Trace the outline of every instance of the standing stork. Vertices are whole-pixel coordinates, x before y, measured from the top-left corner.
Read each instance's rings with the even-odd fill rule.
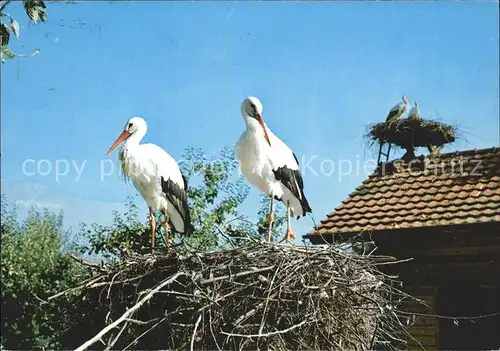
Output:
[[[240,169],[245,178],[256,188],[270,196],[268,239],[271,242],[272,228],[274,217],[274,199],[281,201],[287,206],[287,231],[282,241],[296,237],[291,228],[290,219],[291,215],[299,218],[312,211],[305,196],[303,188],[304,186],[302,176],[298,167],[298,161],[292,150],[271,131],[263,120],[262,115],[263,108],[261,102],[256,97],[248,97],[241,103],[241,112],[246,124],[246,128],[236,145],[236,151]]]
[[[158,210],[166,217],[163,226],[165,230],[167,249],[169,244],[168,231],[168,219],[172,223],[176,232],[188,235],[192,233],[194,229],[191,220],[187,200],[187,182],[176,162],[166,151],[154,144],[139,144],[147,131],[147,125],[144,119],[140,117],[134,117],[127,121],[123,131],[110,148],[106,155],[110,154],[118,145],[125,141],[119,155],[121,170],[126,178],[130,179],[145,201],[149,208],[152,247],[155,247],[155,232],[156,224],[153,210]]]
[[[415,101],[414,106],[410,111],[408,117],[410,119],[420,119],[420,117],[418,103],[419,102]]]
[[[390,125],[391,125],[410,109],[410,105],[408,99],[406,95],[402,95],[402,102],[393,107],[389,112],[388,117],[387,115],[386,122]]]

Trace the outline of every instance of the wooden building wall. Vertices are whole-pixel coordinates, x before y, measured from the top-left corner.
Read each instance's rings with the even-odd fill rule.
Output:
[[[404,290],[413,296],[424,300],[429,307],[413,304],[407,307],[416,313],[434,315],[416,317],[416,321],[409,331],[418,342],[409,340],[408,349],[413,350],[479,350],[500,348],[500,315],[474,320],[457,320],[436,317],[435,315],[472,317],[491,313],[500,312],[500,223],[491,223],[408,229],[373,233],[368,238],[374,241],[377,247],[377,254],[388,255],[401,259],[413,258],[412,260],[401,264],[389,265],[384,268],[388,273],[398,275],[403,284]]]
[[[408,350],[417,350],[421,349],[430,350],[438,350],[438,325],[437,318],[433,315],[436,315],[435,300],[435,288],[430,285],[425,286],[413,286],[405,287],[404,290],[411,295],[425,302],[426,306],[419,303],[413,302],[406,305],[405,308],[409,311],[424,315],[431,315],[429,316],[417,316],[416,314],[414,324],[407,330],[412,337],[407,338],[408,346]]]

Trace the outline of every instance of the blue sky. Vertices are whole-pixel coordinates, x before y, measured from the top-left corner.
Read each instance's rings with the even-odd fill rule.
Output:
[[[339,204],[368,174],[362,170],[341,175],[336,168],[330,175],[321,174],[320,164],[328,173],[330,161],[338,168],[340,160],[363,163],[377,155],[366,147],[362,136],[368,124],[384,119],[389,109],[406,93],[412,102],[418,100],[424,118],[439,118],[448,123],[460,125],[465,139],[446,147],[444,151],[499,146],[499,91],[498,2],[486,2],[139,2],[115,3],[90,1],[76,4],[48,3],[48,21],[40,25],[29,24],[20,3],[11,3],[7,10],[22,24],[20,40],[10,39],[14,50],[27,53],[40,46],[41,52],[37,57],[12,60],[2,65],[2,118],[1,123],[2,179],[12,182],[32,182],[69,195],[94,201],[116,203],[135,193],[134,189],[120,181],[116,172],[100,181],[100,165],[108,148],[118,135],[129,116],[142,115],[150,125],[145,141],[157,143],[178,159],[188,145],[201,147],[210,155],[236,142],[244,128],[239,106],[243,98],[250,95],[259,96],[264,106],[263,117],[271,128],[294,150],[300,160],[310,161],[317,174],[305,170],[305,189],[317,221]],[[54,169],[47,176],[23,174],[22,165],[25,159],[48,160]],[[81,167],[86,160],[80,179],[74,169],[57,181],[54,172],[55,162],[64,159]],[[253,189],[242,209],[253,216],[260,200]],[[295,223],[298,234],[313,226],[308,218]],[[37,169],[30,163],[28,173]]]

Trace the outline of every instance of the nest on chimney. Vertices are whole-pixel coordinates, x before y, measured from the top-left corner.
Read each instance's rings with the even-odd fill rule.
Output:
[[[457,128],[440,122],[418,118],[401,119],[391,124],[385,122],[373,124],[369,126],[368,131],[365,135],[365,139],[368,140],[371,146],[375,143],[382,144],[390,143],[407,150],[407,153],[412,154],[415,147],[427,147],[429,151],[438,150],[445,144],[454,142],[457,134]]]

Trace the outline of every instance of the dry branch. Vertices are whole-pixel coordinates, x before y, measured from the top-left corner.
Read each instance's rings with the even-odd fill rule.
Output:
[[[165,286],[170,284],[178,278],[183,273],[176,273],[174,276],[166,280],[160,284],[152,290],[142,299],[136,304],[125,312],[120,318],[103,329],[95,336],[80,346],[74,351],[80,351],[85,350],[96,342],[102,339],[103,336],[111,330],[116,327],[121,323],[125,321],[137,310],[147,301],[152,298],[155,293],[159,291]]]
[[[99,268],[99,275],[76,288],[81,290],[82,301],[93,307],[93,312],[76,324],[74,329],[94,326],[93,334],[77,350],[102,347],[98,341],[115,328],[117,333],[111,337],[113,348],[190,350],[199,349],[286,349],[303,350],[362,349],[387,347],[387,342],[396,341],[392,348],[401,347],[398,340],[402,340],[409,317],[397,310],[403,301],[411,298],[398,288],[399,283],[378,269],[379,264],[395,264],[396,259],[380,256],[347,254],[334,245],[308,247],[251,242],[246,247],[222,251],[182,256],[175,254],[131,254],[122,261]]]

